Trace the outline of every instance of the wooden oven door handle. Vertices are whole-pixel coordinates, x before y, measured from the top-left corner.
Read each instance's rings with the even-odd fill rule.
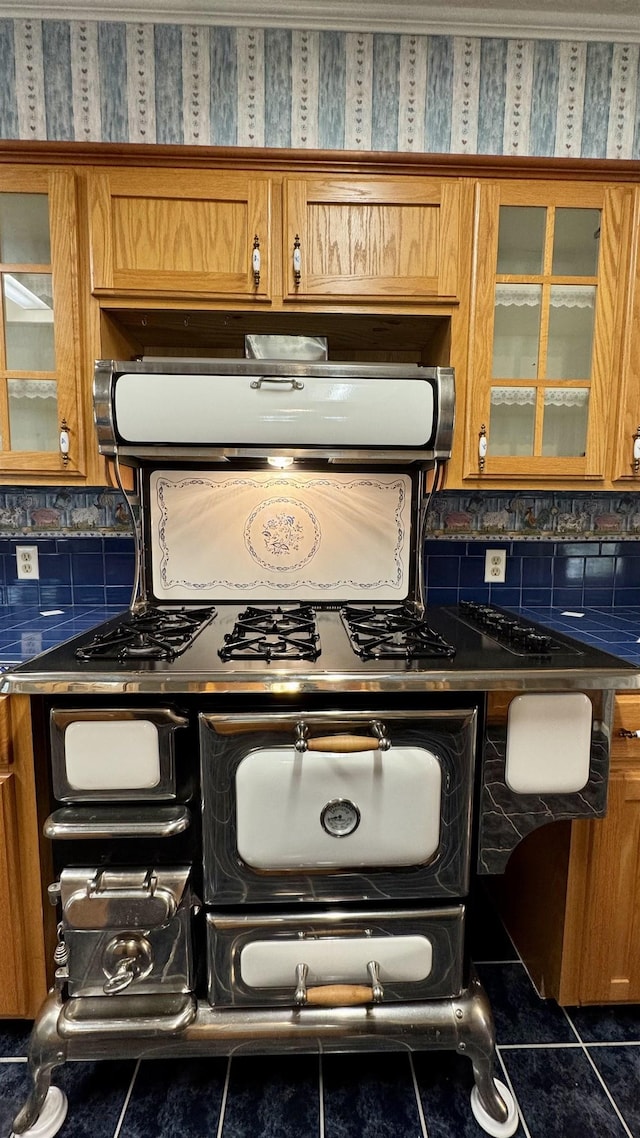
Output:
[[[362,736],[347,734],[310,738],[307,725],[303,720],[296,725],[296,738],[295,747],[298,752],[303,753],[307,751],[343,753],[351,753],[375,750],[386,751],[390,749],[391,742],[384,725],[376,720],[372,720],[369,725],[371,732],[369,736]]]
[[[335,984],[331,985],[323,985],[306,989],[306,1006],[353,1006],[369,1004],[374,1002],[374,995],[373,988],[367,985],[349,984]]]
[[[371,982],[370,985],[356,984],[329,984],[307,988],[308,965],[302,961],[296,967],[296,985],[294,1001],[297,1006],[328,1006],[354,1006],[381,1003],[385,994],[379,976],[379,965],[377,961],[370,961],[367,965],[367,970]]]
[[[307,739],[307,750],[311,751],[344,753],[359,752],[379,749],[379,740],[374,737],[346,735],[330,736]]]

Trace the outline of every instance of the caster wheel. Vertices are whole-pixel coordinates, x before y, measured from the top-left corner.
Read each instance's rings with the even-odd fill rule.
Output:
[[[517,1130],[519,1121],[518,1114],[514,1098],[507,1086],[499,1080],[495,1079],[494,1082],[496,1087],[508,1108],[508,1116],[505,1122],[501,1123],[490,1116],[481,1103],[476,1086],[472,1088],[470,1099],[472,1112],[476,1120],[483,1130],[493,1138],[510,1138]]]
[[[52,1138],[60,1129],[67,1115],[68,1103],[67,1097],[61,1089],[55,1086],[51,1086],[48,1091],[40,1114],[33,1126],[24,1131],[22,1135],[11,1134],[10,1138]]]

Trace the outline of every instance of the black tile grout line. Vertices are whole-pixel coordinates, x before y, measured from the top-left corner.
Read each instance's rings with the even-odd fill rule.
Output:
[[[520,1107],[512,1082],[504,1062],[500,1054],[500,1050],[498,1047],[496,1051],[499,1063],[505,1082],[513,1096],[518,1113],[519,1120],[525,1134],[525,1138],[532,1138],[522,1110]]]
[[[232,1060],[232,1056],[229,1056],[228,1058],[223,1091],[220,1107],[220,1113],[218,1125],[216,1132],[216,1138],[222,1138],[227,1101],[230,1081]]]
[[[412,1052],[410,1050],[407,1054],[416,1102],[419,1118],[422,1138],[429,1138],[426,1122],[416,1075]]]
[[[583,1043],[576,1027],[571,1020],[565,1008],[561,1008],[571,1028],[580,1042],[584,1053],[590,1065],[602,1087],[626,1133],[629,1138],[634,1138],[634,1137],[621,1112],[609,1088],[602,1075],[595,1064],[585,1044]]]
[[[141,1059],[137,1059],[127,1092],[116,1126],[114,1133],[113,1138],[119,1138],[120,1133],[133,1091],[134,1086],[140,1067]]]

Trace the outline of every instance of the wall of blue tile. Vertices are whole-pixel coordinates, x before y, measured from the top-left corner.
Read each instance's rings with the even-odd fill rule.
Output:
[[[452,604],[466,598],[511,606],[564,607],[640,605],[640,541],[566,542],[511,540],[467,541],[430,538],[424,547],[428,604]],[[6,605],[36,605],[47,608],[73,604],[88,605],[129,605],[134,569],[134,545],[131,537],[86,537],[29,539],[38,548],[40,577],[37,582],[17,580],[15,547],[22,542],[11,539],[0,540],[0,602]],[[489,548],[507,550],[506,583],[491,586],[484,583],[485,550]]]
[[[607,606],[620,607],[640,604],[640,541],[610,542],[490,541],[449,541],[445,539],[430,539],[426,544],[427,601],[431,604],[451,604],[466,599],[512,606],[580,608],[586,606]],[[507,550],[505,584],[484,584],[485,553],[488,548]]]

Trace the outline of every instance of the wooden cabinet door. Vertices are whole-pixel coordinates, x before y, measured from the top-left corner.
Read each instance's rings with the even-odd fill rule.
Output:
[[[622,737],[619,730],[640,731],[640,696],[623,694],[616,697],[607,816],[601,820],[573,823],[571,865],[567,895],[570,922],[577,934],[571,938],[575,952],[574,970],[579,976],[579,1002],[586,1003],[640,1002],[640,811],[640,737]]]
[[[611,442],[611,479],[625,489],[634,490],[640,489],[640,337],[637,332],[640,327],[640,188],[636,187],[634,194],[633,213],[630,242],[633,269],[629,283],[626,327],[622,359],[622,371],[619,402],[614,421]]]
[[[580,183],[508,182],[479,184],[477,195],[477,225],[473,313],[470,327],[468,392],[465,444],[465,478],[553,481],[559,484],[568,479],[605,479],[608,435],[620,371],[633,187]]]
[[[142,294],[146,296],[201,297],[231,297],[267,301],[270,297],[270,223],[271,185],[269,179],[252,173],[212,172],[180,169],[168,170],[121,169],[92,171],[89,178],[89,199],[93,292],[99,295]]]
[[[15,777],[13,773],[0,773],[0,907],[4,917],[0,925],[0,1016],[20,1017],[26,1014],[25,946],[20,899],[21,895],[18,854],[19,845],[16,818],[15,789]]]
[[[72,171],[41,167],[0,167],[0,272],[2,296],[0,323],[0,481],[13,482],[52,480],[63,483],[85,473],[85,445],[82,414],[82,337],[78,283],[78,225],[75,176]]]
[[[408,177],[318,177],[284,179],[284,238],[283,255],[284,297],[290,299],[339,297],[354,300],[366,297],[394,300],[456,299],[458,292],[458,272],[460,183]]]

